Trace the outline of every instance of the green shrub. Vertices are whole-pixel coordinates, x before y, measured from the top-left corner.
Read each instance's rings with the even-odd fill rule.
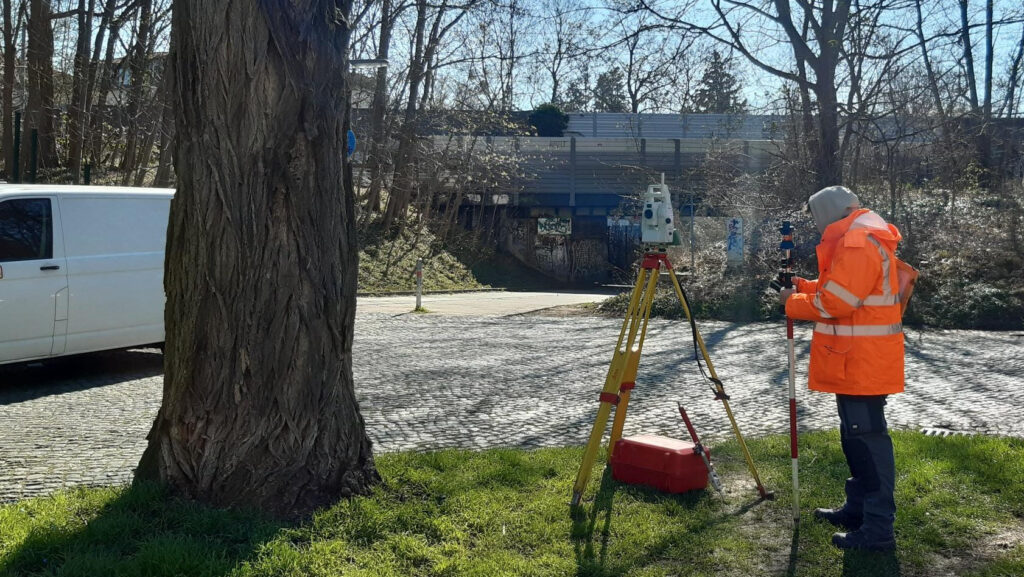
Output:
[[[970,283],[954,278],[941,278],[936,281],[922,281],[920,289],[915,291],[913,307],[915,311],[914,321],[941,328],[966,328],[992,330],[1011,330],[1024,328],[1024,291],[1001,288],[985,282]]]

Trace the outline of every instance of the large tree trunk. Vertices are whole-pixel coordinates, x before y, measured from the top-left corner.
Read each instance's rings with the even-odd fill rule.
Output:
[[[27,59],[28,97],[23,123],[21,154],[22,174],[27,176],[31,167],[31,130],[38,129],[37,163],[40,168],[56,167],[58,163],[55,136],[55,116],[53,70],[53,58],[54,48],[51,4],[49,0],[31,0],[28,22],[28,44]]]
[[[175,0],[172,24],[172,66],[177,130],[175,157],[178,184],[170,218],[165,276],[167,341],[163,400],[138,470],[138,477],[159,480],[186,496],[219,506],[255,507],[283,517],[304,516],[343,497],[367,491],[378,479],[353,387],[351,350],[354,324],[357,257],[353,188],[343,149],[346,119],[345,78],[350,31],[345,27],[352,0]]]

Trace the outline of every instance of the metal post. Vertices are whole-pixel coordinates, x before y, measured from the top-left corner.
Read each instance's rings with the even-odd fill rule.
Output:
[[[16,183],[20,182],[20,155],[21,133],[21,122],[22,114],[19,110],[15,112],[13,155],[12,162],[14,167],[8,167],[8,171],[11,178],[11,182]]]
[[[691,186],[690,197],[690,251],[691,263],[690,270],[695,271],[695,238],[694,221],[695,217],[694,208],[695,189]]]
[[[422,277],[423,259],[418,257],[415,270],[416,282],[416,310],[422,310],[422,290],[423,282]]]
[[[576,207],[576,174],[577,170],[576,147],[576,137],[570,137],[570,156],[569,160],[570,168],[570,175],[569,197],[570,207]]]

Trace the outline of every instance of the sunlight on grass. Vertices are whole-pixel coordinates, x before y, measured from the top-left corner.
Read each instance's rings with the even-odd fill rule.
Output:
[[[0,575],[248,576],[565,575],[704,575],[722,577],[753,575],[929,575],[939,567],[950,573],[989,577],[1024,574],[1021,539],[1024,510],[1024,444],[1019,440],[967,437],[937,438],[911,433],[895,433],[897,458],[898,552],[894,555],[844,554],[827,544],[833,528],[811,520],[810,509],[841,502],[845,465],[835,433],[815,433],[802,436],[801,500],[804,512],[794,554],[787,438],[775,437],[748,441],[764,481],[780,495],[775,502],[760,502],[736,446],[729,442],[715,447],[715,458],[727,488],[724,496],[700,491],[674,497],[615,482],[602,466],[596,466],[582,507],[571,513],[567,501],[582,449],[459,451],[389,454],[377,458],[383,482],[371,495],[339,503],[298,527],[279,523],[253,513],[215,510],[177,500],[151,484],[122,489],[82,489],[0,507]]]

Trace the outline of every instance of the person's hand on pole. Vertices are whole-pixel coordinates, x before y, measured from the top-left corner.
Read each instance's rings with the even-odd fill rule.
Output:
[[[780,291],[780,305],[784,308],[789,297],[796,292],[796,288],[785,288]]]

